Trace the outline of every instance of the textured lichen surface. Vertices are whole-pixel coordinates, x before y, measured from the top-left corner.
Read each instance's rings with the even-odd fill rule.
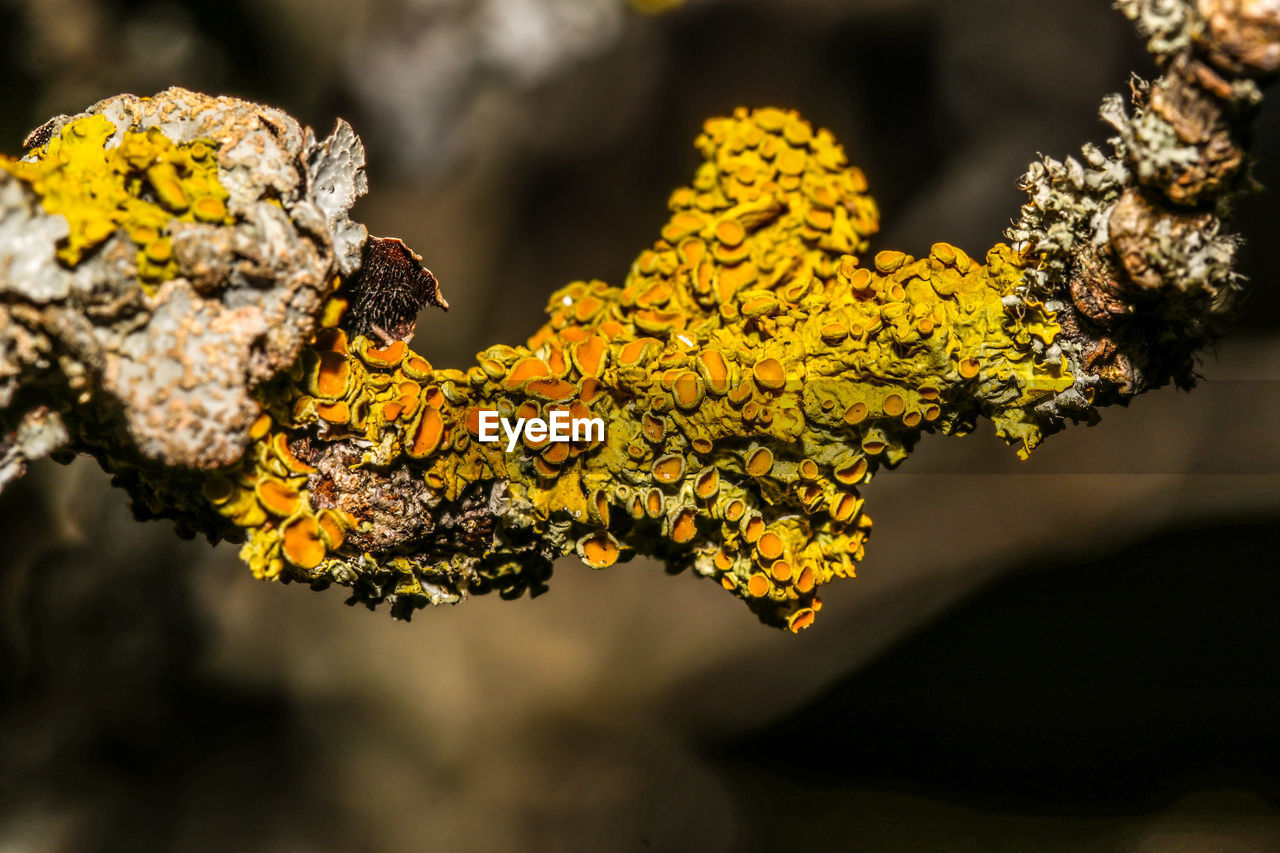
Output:
[[[167,225],[172,221],[223,224],[231,221],[225,204],[228,194],[218,181],[216,161],[212,155],[217,145],[208,139],[177,145],[155,127],[145,132],[126,131],[113,149],[105,147],[116,126],[99,114],[71,121],[27,160],[0,160],[0,167],[30,184],[46,212],[60,215],[68,222],[69,234],[58,250],[57,257],[72,266],[122,227],[139,250],[136,259],[139,280],[148,288],[175,275],[177,269]]]
[[[38,455],[88,451],[131,493],[139,516],[175,518],[181,531],[243,542],[243,556],[259,578],[350,587],[353,599],[406,617],[417,608],[492,590],[509,597],[543,590],[554,559],[571,553],[598,569],[644,554],[717,582],[769,623],[800,630],[815,619],[822,584],[854,575],[872,527],[859,490],[879,469],[901,464],[924,432],[964,433],[984,417],[1023,455],[1071,419],[1097,419],[1096,408],[1168,383],[1193,384],[1196,353],[1218,334],[1241,286],[1222,216],[1244,182],[1245,145],[1262,78],[1280,69],[1280,5],[1216,0],[1131,0],[1121,10],[1140,22],[1163,74],[1154,82],[1133,81],[1130,110],[1115,96],[1104,101],[1112,154],[1088,145],[1081,160],[1042,158],[1022,179],[1029,198],[1008,237],[978,258],[939,242],[923,258],[869,247],[879,219],[863,177],[830,134],[781,109],[759,109],[709,121],[696,141],[702,160],[689,185],[671,193],[669,219],[620,284],[575,281],[551,296],[545,324],[522,346],[491,346],[467,369],[436,368],[406,345],[421,307],[447,307],[437,280],[401,240],[370,237],[347,213],[366,188],[361,141],[341,122],[325,141],[273,108],[173,89],[152,98],[113,97],[77,117],[59,116],[31,135],[24,158],[0,161],[0,486]],[[479,440],[486,411],[510,419],[602,421],[606,431],[558,443],[528,436],[512,448]]]
[[[468,371],[436,370],[401,342],[349,337],[342,327],[343,290],[327,312],[330,321],[286,380],[266,386],[260,436],[239,472],[210,481],[206,492],[227,519],[252,533],[243,553],[259,576],[351,584],[365,600],[390,599],[398,611],[490,589],[512,593],[541,584],[548,559],[571,552],[598,569],[643,553],[714,579],[768,620],[797,629],[812,621],[822,583],[853,575],[871,527],[857,488],[880,466],[901,463],[923,431],[963,432],[986,413],[1004,437],[1027,450],[1041,439],[1034,404],[1072,383],[1066,365],[1042,357],[1057,331],[1051,315],[1025,302],[1005,308],[1022,278],[1022,260],[1005,245],[992,248],[984,265],[945,243],[920,260],[886,250],[864,267],[860,257],[879,222],[864,179],[827,131],[815,131],[794,113],[766,109],[709,122],[697,145],[705,160],[690,186],[675,190],[659,241],[637,258],[623,286],[577,281],[551,296],[548,323],[523,347],[491,346]],[[604,441],[524,442],[515,452],[477,440],[482,409],[510,417],[602,418],[608,427]],[[429,518],[470,512],[472,543],[440,539]]]

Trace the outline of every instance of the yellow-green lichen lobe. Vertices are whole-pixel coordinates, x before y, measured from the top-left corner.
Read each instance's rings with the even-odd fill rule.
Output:
[[[643,553],[716,580],[771,623],[803,629],[822,605],[816,590],[833,579],[853,576],[871,529],[859,489],[879,467],[903,462],[923,431],[964,432],[986,414],[1006,439],[1029,449],[1042,437],[1036,402],[1072,384],[1067,364],[1043,357],[1060,330],[1052,314],[1033,302],[1010,299],[1021,283],[1026,261],[1008,246],[996,245],[981,264],[953,245],[939,243],[922,259],[887,250],[860,261],[879,222],[864,179],[826,131],[815,131],[795,114],[767,108],[709,122],[697,143],[705,159],[691,186],[675,191],[660,239],[639,255],[622,287],[576,281],[552,295],[547,324],[522,347],[490,346],[469,371],[436,369],[401,343],[348,337],[341,326],[342,290],[326,313],[328,321],[291,376],[262,392],[271,419],[222,513],[253,532],[245,553],[259,575],[359,584],[378,576],[377,593],[451,602],[472,589],[515,589],[505,584],[529,565],[520,537],[532,536],[550,556],[571,553],[598,569]],[[378,504],[381,478],[398,470],[423,489],[423,514],[462,518],[479,489],[502,524],[460,549],[433,552],[430,531],[420,531],[419,549],[378,550],[378,527],[393,523]],[[562,443],[525,439],[515,451],[478,440],[481,410],[512,418],[602,418],[607,435]],[[342,447],[347,465],[306,472],[290,462],[290,441],[307,448]],[[314,531],[325,511],[348,536],[325,538]],[[362,476],[355,498],[336,479]]]
[[[46,212],[63,216],[69,225],[69,236],[58,246],[57,257],[71,267],[122,228],[137,248],[138,278],[147,288],[173,277],[178,272],[169,231],[171,221],[221,223],[233,221],[227,209],[228,192],[219,184],[215,143],[203,139],[176,145],[156,128],[121,133],[117,146],[107,147],[117,128],[102,115],[88,115],[69,122],[42,146],[21,160],[0,157],[0,167],[30,185]]]

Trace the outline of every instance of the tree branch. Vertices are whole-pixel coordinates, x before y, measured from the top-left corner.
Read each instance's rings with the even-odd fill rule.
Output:
[[[1280,67],[1280,2],[1123,0],[1118,6],[1140,25],[1163,72],[1154,83],[1133,80],[1130,113],[1114,95],[1101,112],[1117,132],[1111,156],[1086,146],[1082,161],[1042,159],[1022,179],[1030,199],[1007,237],[979,262],[945,242],[919,260],[891,250],[865,256],[879,219],[863,178],[832,137],[785,110],[761,109],[709,121],[697,142],[705,163],[670,199],[671,219],[620,287],[576,281],[552,296],[546,325],[523,346],[490,346],[468,370],[436,369],[405,344],[424,305],[447,307],[435,279],[401,241],[369,237],[346,213],[365,188],[363,146],[344,122],[323,142],[278,109],[172,89],[148,99],[120,95],[34,131],[25,158],[0,161],[0,411],[7,437],[0,447],[0,476],[9,479],[39,455],[89,452],[131,493],[138,516],[175,518],[181,532],[245,542],[242,554],[258,577],[351,587],[354,601],[390,604],[394,615],[492,590],[509,597],[543,590],[554,558],[572,552],[597,569],[642,553],[716,580],[769,623],[803,629],[819,610],[818,586],[853,574],[871,528],[857,487],[905,458],[923,432],[965,433],[983,416],[1024,454],[1066,423],[1165,383],[1193,384],[1195,352],[1219,333],[1241,287],[1232,265],[1238,241],[1222,228],[1225,201],[1245,187],[1245,151],[1262,79]],[[513,449],[481,440],[489,412],[511,419],[601,418],[608,429],[561,443],[526,433]]]

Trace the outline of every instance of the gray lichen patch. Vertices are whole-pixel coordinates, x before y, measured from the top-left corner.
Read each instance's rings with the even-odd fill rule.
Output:
[[[1135,22],[1140,32],[1147,37],[1147,51],[1156,56],[1170,55],[1187,50],[1203,27],[1203,21],[1190,4],[1184,0],[1116,0],[1115,6],[1124,15]]]
[[[1068,418],[1089,415],[1091,405],[1121,400],[1171,381],[1184,386],[1194,383],[1195,353],[1220,333],[1241,286],[1233,267],[1239,240],[1227,233],[1221,219],[1224,200],[1239,189],[1243,174],[1248,125],[1259,96],[1255,81],[1227,76],[1220,49],[1228,18],[1246,30],[1264,4],[1194,3],[1183,0],[1120,0],[1116,6],[1137,22],[1164,74],[1152,84],[1133,78],[1131,109],[1118,94],[1105,98],[1099,115],[1116,133],[1109,141],[1112,155],[1086,145],[1082,160],[1044,158],[1031,166],[1020,183],[1029,198],[1007,236],[1025,247],[1038,262],[1028,274],[1025,294],[1057,312],[1065,330],[1058,346],[1071,363],[1075,385],[1046,405],[1046,412]],[[1211,6],[1216,26],[1207,28],[1203,15]]]
[[[339,270],[344,275],[350,275],[359,267],[361,252],[368,235],[364,226],[353,222],[347,216],[356,200],[367,192],[367,179],[365,173],[365,153],[363,144],[347,122],[339,120],[330,136],[314,147],[308,161],[308,172],[313,200],[324,216],[333,239],[333,244]]]
[[[36,303],[45,303],[66,298],[70,289],[71,276],[55,259],[55,249],[58,242],[68,236],[69,228],[64,217],[43,212],[34,198],[21,186],[19,181],[6,173],[0,173],[0,292],[15,295]]]
[[[15,429],[0,437],[0,490],[25,473],[27,463],[46,457],[66,444],[69,439],[67,430],[58,414],[45,407],[38,407],[25,413]]]
[[[248,306],[230,309],[220,303],[199,297],[185,280],[166,283],[157,295],[149,323],[107,346],[103,388],[124,404],[130,437],[143,456],[163,460],[165,465],[198,468],[228,465],[239,459],[244,447],[239,437],[246,436],[261,407],[244,390],[256,341],[268,331],[263,313]]]

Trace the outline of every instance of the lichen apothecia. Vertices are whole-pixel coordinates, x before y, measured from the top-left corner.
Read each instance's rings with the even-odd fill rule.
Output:
[[[547,322],[523,346],[490,346],[467,370],[436,368],[404,342],[413,323],[389,331],[351,307],[368,302],[359,273],[335,279],[312,340],[292,367],[257,388],[261,410],[240,463],[198,475],[210,515],[196,526],[244,541],[242,553],[257,577],[350,586],[357,601],[389,603],[397,615],[487,590],[510,596],[542,589],[553,558],[572,553],[598,569],[644,554],[714,580],[769,623],[799,630],[813,623],[824,583],[853,576],[872,528],[859,489],[878,469],[902,463],[923,432],[964,433],[984,415],[1025,454],[1057,425],[1037,405],[1073,383],[1068,361],[1054,356],[1055,315],[1019,290],[1031,259],[1000,243],[979,260],[944,242],[919,259],[893,250],[866,255],[880,221],[865,178],[830,134],[781,109],[744,110],[707,122],[696,143],[703,160],[690,184],[669,196],[670,216],[655,244],[641,252],[621,286],[578,280],[550,297]],[[171,220],[227,218],[212,140],[174,145],[158,130],[127,131],[110,147],[115,128],[101,116],[74,121],[24,160],[0,164],[29,183],[48,211],[64,214],[72,228],[59,257],[69,266],[120,227],[139,245],[139,277],[145,286],[180,273],[161,251]],[[608,432],[562,443],[523,435],[518,448],[478,441],[482,411],[509,418],[602,419]]]
[[[353,464],[385,470],[406,467],[443,502],[457,502],[476,484],[504,483],[508,531],[544,541],[550,554],[574,553],[596,569],[645,553],[714,579],[769,621],[798,630],[813,621],[819,586],[853,574],[872,526],[858,489],[878,468],[901,463],[923,431],[965,432],[981,413],[1025,453],[1041,439],[1035,402],[1072,384],[1068,369],[1040,357],[1057,332],[1053,316],[1034,303],[1007,307],[1027,261],[1000,244],[979,264],[955,246],[939,243],[922,259],[884,250],[863,267],[859,258],[879,222],[862,173],[849,165],[835,140],[787,111],[763,109],[709,122],[697,143],[704,160],[691,185],[671,194],[671,216],[655,245],[640,254],[621,288],[596,281],[571,283],[550,298],[548,322],[523,347],[490,346],[469,370],[436,369],[401,343],[346,336],[340,317],[346,295],[339,289],[325,329],[289,378],[263,393],[269,424],[241,472],[215,489],[222,513],[253,532],[244,553],[259,576],[356,583],[363,567],[390,567],[398,600],[454,599],[469,589],[506,588],[523,574],[526,551],[503,552],[501,535],[482,553],[457,553],[444,566],[352,547],[343,534],[360,526],[362,506],[326,498],[341,491],[295,456],[290,444],[356,439],[362,449]],[[555,443],[526,440],[516,453],[477,440],[482,410],[514,417],[602,418],[610,427],[604,440]],[[304,497],[291,508],[293,527],[261,504],[264,481]]]

